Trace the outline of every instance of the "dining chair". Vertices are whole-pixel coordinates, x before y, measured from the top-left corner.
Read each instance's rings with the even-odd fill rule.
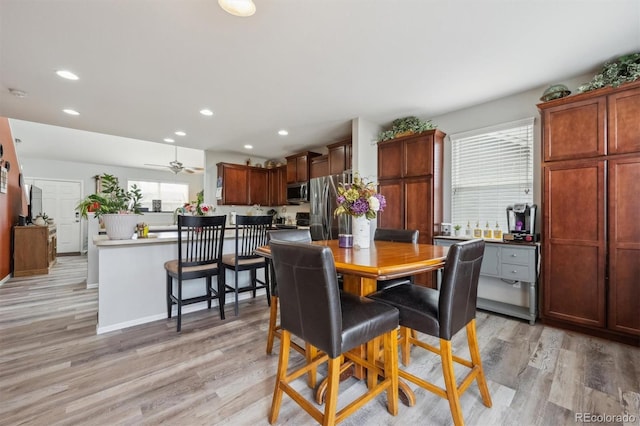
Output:
[[[274,269],[270,261],[269,269],[270,271],[270,283],[271,297],[270,314],[266,353],[270,355],[272,352],[274,340],[275,337],[281,338],[281,329],[279,324],[277,324],[278,310],[278,287]],[[309,229],[286,229],[282,230],[268,231],[268,241],[288,241],[304,243],[311,243],[312,239]],[[305,356],[305,349],[292,341],[292,347]]]
[[[404,370],[399,369],[399,376],[448,400],[455,426],[464,424],[459,398],[473,380],[477,381],[483,403],[490,408],[492,404],[483,369],[477,340],[475,320],[478,282],[485,244],[483,240],[472,240],[453,244],[449,249],[446,260],[442,283],[439,291],[417,285],[403,284],[379,291],[368,296],[373,299],[396,307],[400,313],[400,319],[402,356],[404,365],[408,365],[410,345],[415,345],[439,355],[441,359],[445,390]],[[466,328],[467,339],[471,360],[463,359],[452,354],[451,339],[461,328]],[[414,330],[439,338],[439,347],[434,347],[412,336],[409,330]],[[458,387],[453,362],[461,364],[471,369]]]
[[[374,235],[374,240],[411,243],[418,243],[419,234],[419,230],[394,229],[388,228],[376,228]],[[407,283],[414,284],[414,275],[409,276],[385,280],[377,280],[377,290],[382,290],[397,285]]]
[[[270,244],[272,257],[279,289],[282,336],[276,380],[269,420],[272,424],[277,420],[284,392],[288,395],[318,422],[324,425],[332,425],[341,421],[382,392],[386,390],[388,411],[395,416],[398,410],[397,341],[398,311],[389,305],[339,291],[334,259],[330,248],[325,246],[272,240]],[[367,392],[338,411],[338,387],[342,357],[366,368],[369,374],[384,377],[380,382],[369,388]],[[324,362],[328,363],[328,381],[324,411],[322,412],[291,385],[292,382]],[[291,348],[290,344],[292,334],[322,351],[312,361],[291,372],[288,371],[288,362]],[[376,338],[382,336],[384,343],[384,366],[382,370],[375,360],[366,360],[350,351],[365,344],[370,346]]]
[[[177,220],[178,226],[178,258],[165,262],[164,267],[166,271],[166,287],[167,309],[168,318],[172,318],[173,305],[177,305],[177,332],[181,331],[182,307],[186,305],[206,301],[209,310],[213,299],[218,299],[220,318],[224,320],[224,297],[225,293],[224,276],[221,272],[221,262],[226,216],[184,216],[180,215]],[[206,287],[206,294],[184,298],[182,282],[205,277]],[[212,276],[217,276],[216,289],[212,286]]]
[[[233,253],[222,255],[222,266],[224,270],[232,270],[234,274],[234,286],[227,284],[225,279],[227,293],[234,293],[235,297],[234,310],[236,317],[239,312],[239,293],[251,291],[255,299],[257,289],[265,289],[268,305],[270,305],[269,275],[267,259],[254,253],[256,248],[267,245],[267,233],[272,223],[272,216],[251,216],[237,215],[235,227],[235,249]],[[250,271],[250,280],[249,285],[240,285],[238,274],[243,271]],[[257,270],[264,268],[264,280],[257,279]]]

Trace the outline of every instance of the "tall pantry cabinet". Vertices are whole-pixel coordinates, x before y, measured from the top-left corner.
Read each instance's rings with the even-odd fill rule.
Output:
[[[542,120],[543,225],[542,234],[543,249],[542,264],[542,319],[547,322],[640,345],[640,81],[614,88],[605,88],[539,104]]]
[[[409,229],[419,229],[419,243],[433,244],[433,237],[438,234],[439,226],[442,220],[442,188],[443,142],[445,134],[439,130],[431,130],[378,143],[378,179],[380,193],[385,196],[387,203],[385,210],[378,215],[378,226],[384,228]],[[432,287],[436,284],[430,272],[416,276],[415,282],[425,286]]]

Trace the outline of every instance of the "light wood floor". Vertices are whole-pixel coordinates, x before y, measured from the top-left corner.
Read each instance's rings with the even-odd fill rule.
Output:
[[[164,320],[102,335],[96,336],[97,289],[85,289],[86,257],[59,257],[51,275],[10,280],[0,287],[0,425],[34,425],[63,424],[76,425],[153,424],[188,425],[266,425],[276,371],[278,343],[272,356],[264,354],[268,311],[264,297],[243,303],[239,318],[229,308],[227,321],[220,321],[216,309],[184,315],[182,333],[176,333],[174,320]],[[482,406],[477,387],[474,383],[461,399],[467,425],[575,425],[575,413],[635,416],[634,425],[640,424],[640,349],[587,336],[479,312],[477,319],[479,343],[493,401],[493,409]],[[417,405],[410,408],[400,404],[398,417],[389,416],[384,407],[384,396],[379,396],[342,424],[349,425],[447,425],[452,424],[447,401],[420,389],[416,389]],[[435,355],[413,349],[411,370],[442,384]],[[285,395],[278,424],[300,425],[315,423]],[[365,388],[363,383],[350,379],[341,384],[341,402]],[[464,348],[464,334],[459,334],[454,340],[454,348]],[[292,358],[294,365],[303,361],[296,353]],[[604,424],[623,424],[617,418]],[[159,283],[158,291],[164,291],[164,283]]]

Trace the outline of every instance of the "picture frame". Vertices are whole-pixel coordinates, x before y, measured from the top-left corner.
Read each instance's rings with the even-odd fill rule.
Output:
[[[2,166],[0,169],[0,193],[7,193],[8,183],[8,170],[6,167]]]

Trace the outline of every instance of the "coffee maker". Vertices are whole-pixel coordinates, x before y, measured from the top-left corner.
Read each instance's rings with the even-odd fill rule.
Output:
[[[526,242],[534,242],[539,240],[539,235],[536,231],[535,227],[537,207],[535,204],[530,205],[525,203],[526,204],[516,204],[506,207],[508,228],[508,232],[503,235],[503,241]]]

